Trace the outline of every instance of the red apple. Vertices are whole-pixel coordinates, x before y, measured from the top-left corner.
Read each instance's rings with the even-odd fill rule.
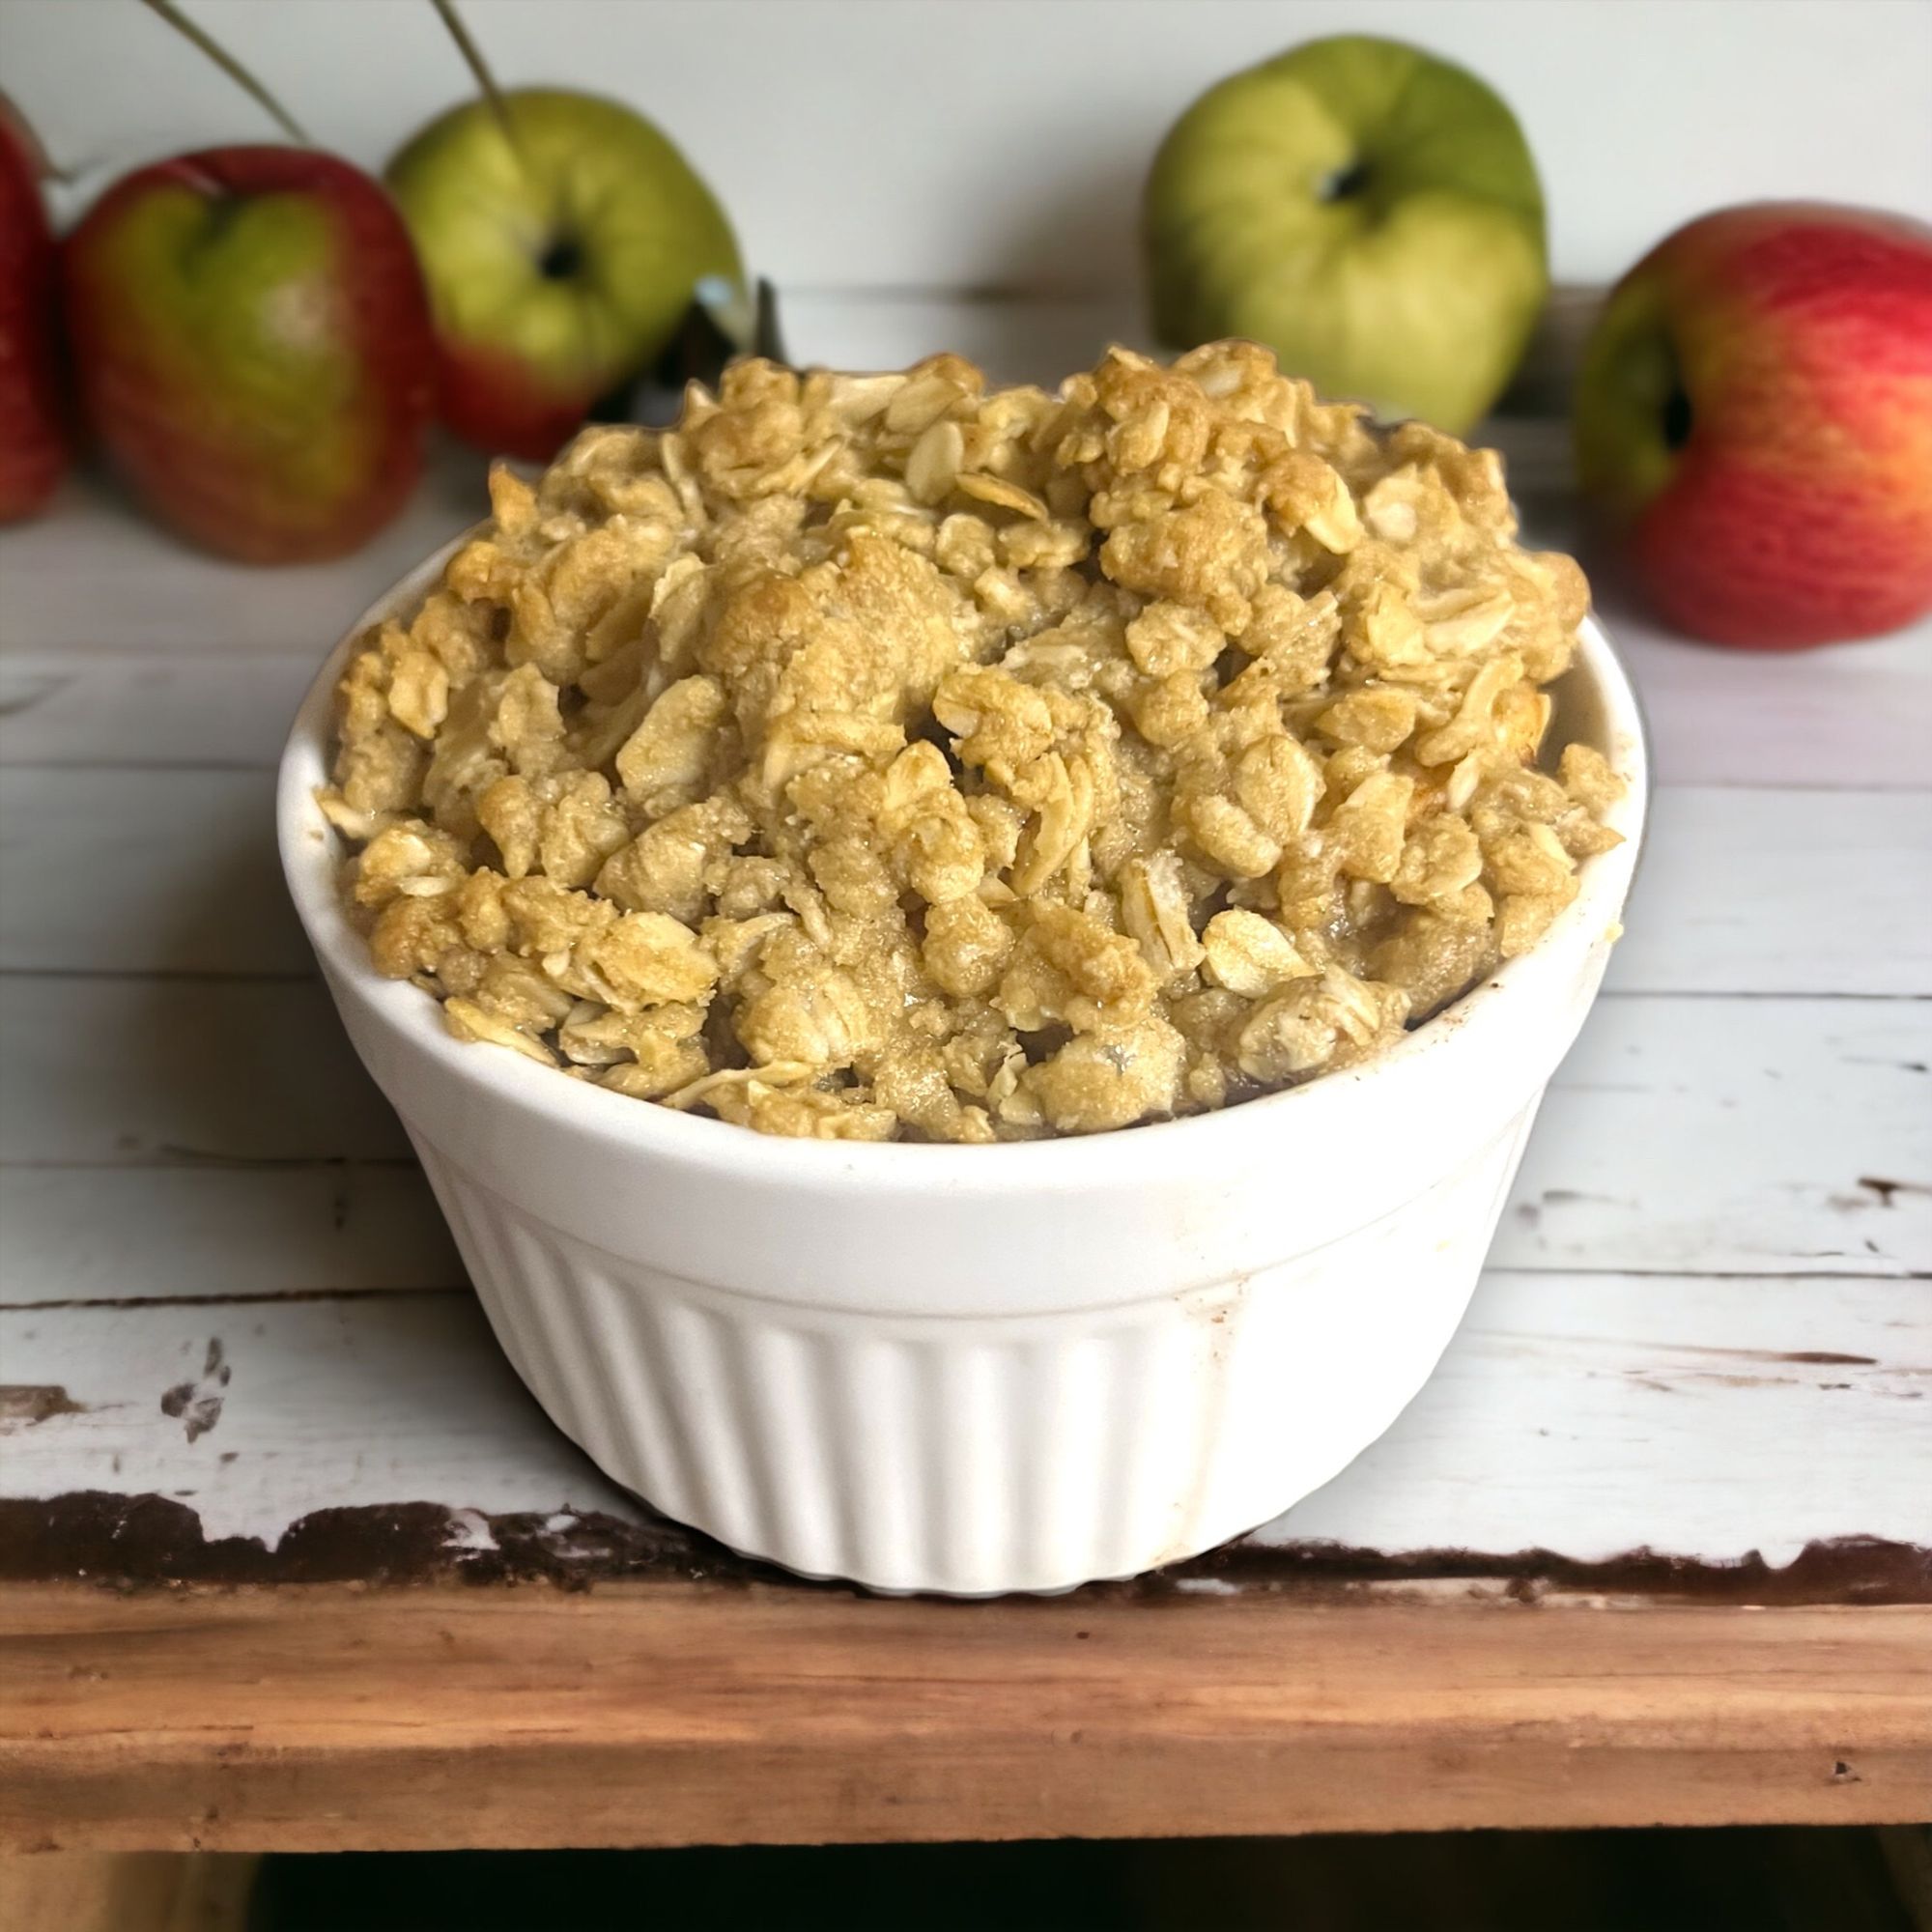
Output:
[[[137,496],[157,517],[206,548],[251,562],[325,559],[355,549],[394,515],[416,483],[436,398],[434,345],[422,280],[405,226],[380,184],[341,159],[307,149],[244,145],[186,155],[138,170],[108,189],[65,244],[68,318],[87,416]]]
[[[1883,213],[1810,204],[1762,204],[1718,212],[1688,224],[1662,242],[1618,283],[1585,351],[1575,405],[1579,481],[1621,531],[1637,580],[1673,625],[1713,642],[1782,650],[1887,633],[1932,609],[1932,228]]]
[[[42,192],[43,160],[36,142],[6,98],[0,95],[0,524],[36,514],[52,495],[67,468],[71,449],[62,407],[58,351],[58,254]]]

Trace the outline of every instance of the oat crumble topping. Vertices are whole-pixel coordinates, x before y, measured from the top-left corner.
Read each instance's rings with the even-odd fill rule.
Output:
[[[498,468],[491,522],[457,552],[418,615],[372,630],[342,679],[335,776],[321,804],[352,845],[344,891],[377,967],[440,998],[449,1027],[628,1094],[784,1135],[980,1143],[1105,1129],[1226,1105],[1363,1059],[1538,938],[1576,893],[1577,862],[1619,842],[1599,817],[1623,786],[1599,753],[1573,743],[1552,777],[1535,764],[1588,592],[1574,561],[1520,549],[1497,458],[1414,422],[1378,433],[1350,406],[1324,406],[1253,344],[1222,342],[1163,366],[1117,349],[1060,391],[987,389],[980,370],[951,355],[879,376],[735,364],[716,397],[694,387],[675,430],[586,429],[534,488]]]

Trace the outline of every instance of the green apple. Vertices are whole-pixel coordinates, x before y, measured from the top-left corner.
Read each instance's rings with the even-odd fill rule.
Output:
[[[440,352],[444,418],[460,435],[487,449],[540,459],[550,456],[598,399],[632,379],[660,354],[688,311],[698,280],[714,275],[742,290],[743,275],[733,233],[719,204],[674,145],[649,122],[619,103],[574,92],[529,89],[460,105],[424,128],[391,159],[385,176],[416,243],[430,290]]]
[[[1177,348],[1225,336],[1243,336],[1272,347],[1286,371],[1308,378],[1324,393],[1367,402],[1384,416],[1419,416],[1459,434],[1489,410],[1516,369],[1548,290],[1545,212],[1538,173],[1517,120],[1496,93],[1465,71],[1400,43],[1350,35],[1310,43],[1217,84],[1192,105],[1165,137],[1146,188],[1143,234],[1155,332]]]

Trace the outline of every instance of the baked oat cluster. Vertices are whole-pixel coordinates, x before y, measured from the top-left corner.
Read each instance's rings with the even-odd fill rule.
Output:
[[[457,552],[417,616],[372,631],[342,680],[339,754],[322,806],[354,847],[344,886],[378,967],[441,998],[449,1027],[629,1094],[785,1135],[982,1143],[1104,1129],[1217,1107],[1362,1060],[1539,937],[1576,892],[1577,863],[1618,841],[1598,816],[1622,787],[1598,753],[1572,744],[1552,777],[1536,762],[1588,592],[1573,561],[1520,550],[1497,459],[1416,423],[1377,434],[1353,408],[1323,405],[1254,345],[1224,341],[1164,367],[1118,349],[1061,390],[989,389],[976,367],[945,355],[900,374],[849,375],[740,362],[669,431],[586,429],[534,488],[499,468],[491,523]]]

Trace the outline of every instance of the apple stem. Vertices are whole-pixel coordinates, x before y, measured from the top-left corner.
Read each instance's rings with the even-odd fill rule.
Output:
[[[487,62],[457,11],[453,0],[432,0],[432,4],[469,70],[508,143],[520,161],[524,160],[521,145],[506,100]]]
[[[180,11],[171,0],[142,0],[142,4],[180,33],[256,100],[293,141],[304,147],[314,145],[305,131],[259,81],[202,28]]]

